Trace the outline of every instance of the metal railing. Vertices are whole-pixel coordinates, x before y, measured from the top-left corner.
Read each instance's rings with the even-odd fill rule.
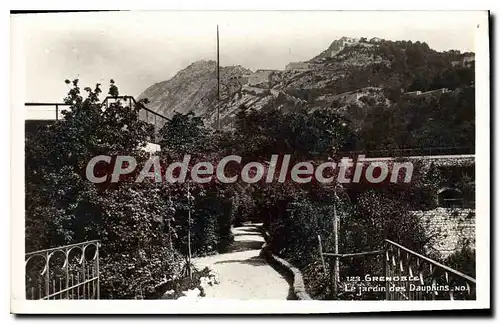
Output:
[[[115,102],[120,101],[124,106],[138,109],[139,119],[153,126],[152,130],[151,141],[157,143],[159,139],[158,132],[164,125],[170,119],[146,107],[141,103],[136,101],[134,97],[130,96],[108,96],[102,101],[101,106],[105,108],[109,107],[110,102]],[[55,120],[57,121],[61,119],[60,113],[63,107],[70,107],[71,104],[64,103],[34,102],[26,102],[24,106],[31,107],[37,107],[37,112],[43,112],[41,111],[49,112],[48,118],[41,118],[41,116],[33,119],[35,120]],[[44,107],[52,107],[55,109],[40,109]],[[27,120],[33,120],[32,118],[27,118]]]
[[[420,156],[445,155],[452,155],[475,154],[475,147],[467,146],[458,146],[456,147],[437,147],[415,148],[399,148],[380,150],[370,150],[348,151],[341,151],[337,153],[340,156],[355,156],[364,155],[367,157],[397,157]]]
[[[342,285],[345,292],[359,289],[352,286],[369,284],[373,287],[377,286],[376,291],[383,293],[386,300],[476,300],[476,279],[411,250],[390,240],[384,240],[385,248],[381,250],[344,254],[323,252],[320,237],[319,239],[319,249],[324,271],[328,271],[323,257],[329,257],[329,277],[332,293],[336,299]],[[370,273],[370,278],[377,277],[376,281],[372,279],[370,283],[364,282],[364,278],[360,277],[350,283],[342,279],[347,277],[340,275],[338,268],[334,263],[360,257],[364,258],[368,257],[374,258],[383,263],[383,274]]]
[[[77,299],[100,299],[99,286],[100,282],[99,275],[99,241],[95,240],[27,253],[25,255],[26,295],[26,299],[30,300]]]
[[[401,245],[389,240],[385,240],[386,247],[385,252],[385,276],[390,278],[399,277],[407,277],[408,281],[386,281],[386,300],[476,300],[476,280],[469,276],[413,251]]]
[[[43,102],[39,103],[33,102],[27,102],[26,101],[25,106],[30,107],[38,107],[37,111],[41,111],[50,112],[48,120],[49,119],[53,119],[49,117],[54,113],[55,114],[53,117],[56,121],[60,119],[60,111],[61,107],[67,107],[71,106],[71,104],[63,103],[55,103]],[[40,107],[54,107],[54,109],[45,109],[41,110]],[[37,119],[41,117],[37,117],[36,119]],[[30,120],[30,118],[27,119]]]
[[[151,142],[158,143],[159,139],[158,132],[164,125],[168,121],[170,121],[170,119],[147,108],[141,103],[137,102],[134,97],[130,96],[107,96],[102,103],[103,107],[107,107],[111,101],[115,102],[120,101],[126,106],[133,108],[137,108],[139,112],[139,119],[153,126],[152,131],[151,138]]]

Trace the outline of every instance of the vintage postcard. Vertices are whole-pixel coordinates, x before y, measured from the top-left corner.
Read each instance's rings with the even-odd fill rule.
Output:
[[[485,11],[232,11],[120,11],[106,12],[15,13],[11,15],[12,127],[12,313],[147,313],[222,314],[381,312],[417,310],[490,309],[489,98],[489,13]]]

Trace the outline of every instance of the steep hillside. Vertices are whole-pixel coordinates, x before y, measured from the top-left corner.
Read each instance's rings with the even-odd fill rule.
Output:
[[[216,61],[196,61],[175,75],[172,79],[155,84],[147,89],[140,95],[139,99],[146,98],[150,101],[147,107],[169,118],[176,113],[186,113],[191,111],[204,118],[209,125],[214,126],[216,122],[217,96]],[[252,71],[239,66],[220,67],[220,110],[221,124],[230,128],[232,119],[241,106],[258,110],[269,105],[281,106],[285,104],[290,107],[302,107],[306,105],[304,101],[277,90],[241,84],[241,78],[245,75],[252,74]]]
[[[354,118],[367,115],[365,110],[373,106],[373,100],[380,104],[398,101],[403,93],[410,91],[426,91],[443,88],[454,89],[473,86],[474,80],[474,71],[473,66],[463,64],[464,55],[458,51],[438,52],[431,49],[426,43],[405,41],[388,41],[375,38],[370,40],[344,37],[332,42],[326,50],[310,60],[284,71],[259,70],[254,72],[239,66],[221,67],[220,112],[222,126],[226,128],[231,127],[233,118],[241,107],[258,110],[270,107],[288,110],[301,109],[315,110],[321,108],[335,109],[342,115]],[[217,106],[216,89],[216,61],[198,61],[179,72],[172,79],[155,84],[144,91],[140,97],[150,99],[150,108],[166,116],[172,116],[175,112],[184,113],[191,111],[205,119],[208,125],[215,126]],[[353,125],[359,128],[363,120],[353,120]],[[351,114],[353,107],[364,113]]]
[[[334,56],[345,48],[359,43],[360,39],[356,38],[346,37],[341,37],[340,39],[336,40],[334,40],[328,48],[317,56],[312,59],[311,58],[311,62],[315,62],[330,58]]]
[[[216,61],[197,61],[177,73],[172,79],[157,83],[146,89],[138,98],[148,98],[150,102],[148,107],[159,113],[168,117],[172,116],[175,112],[184,113],[192,111],[199,115],[203,115],[209,113],[213,110],[217,95]],[[221,84],[221,98],[225,98],[228,93],[232,93],[239,90],[240,86],[237,80],[244,74],[250,71],[240,66],[232,66],[220,68]]]

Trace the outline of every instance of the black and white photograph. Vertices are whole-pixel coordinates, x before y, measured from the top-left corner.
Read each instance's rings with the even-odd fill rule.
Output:
[[[14,74],[12,110],[17,122],[12,124],[13,149],[21,158],[12,162],[17,181],[12,219],[12,313],[137,313],[142,300],[154,301],[155,313],[331,313],[375,311],[489,308],[490,281],[489,144],[489,13],[485,11],[106,11],[94,12],[11,13],[11,68]]]

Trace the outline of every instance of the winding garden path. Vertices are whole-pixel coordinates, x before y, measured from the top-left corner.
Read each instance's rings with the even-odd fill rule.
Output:
[[[206,289],[206,298],[240,299],[244,300],[253,299],[275,299],[284,300],[288,298],[290,287],[286,279],[266,262],[259,254],[264,243],[264,239],[261,234],[256,225],[251,224],[233,229],[234,237],[234,241],[229,248],[227,253],[211,256],[193,259],[194,263],[200,268],[207,266],[217,272],[219,276],[219,283]]]

